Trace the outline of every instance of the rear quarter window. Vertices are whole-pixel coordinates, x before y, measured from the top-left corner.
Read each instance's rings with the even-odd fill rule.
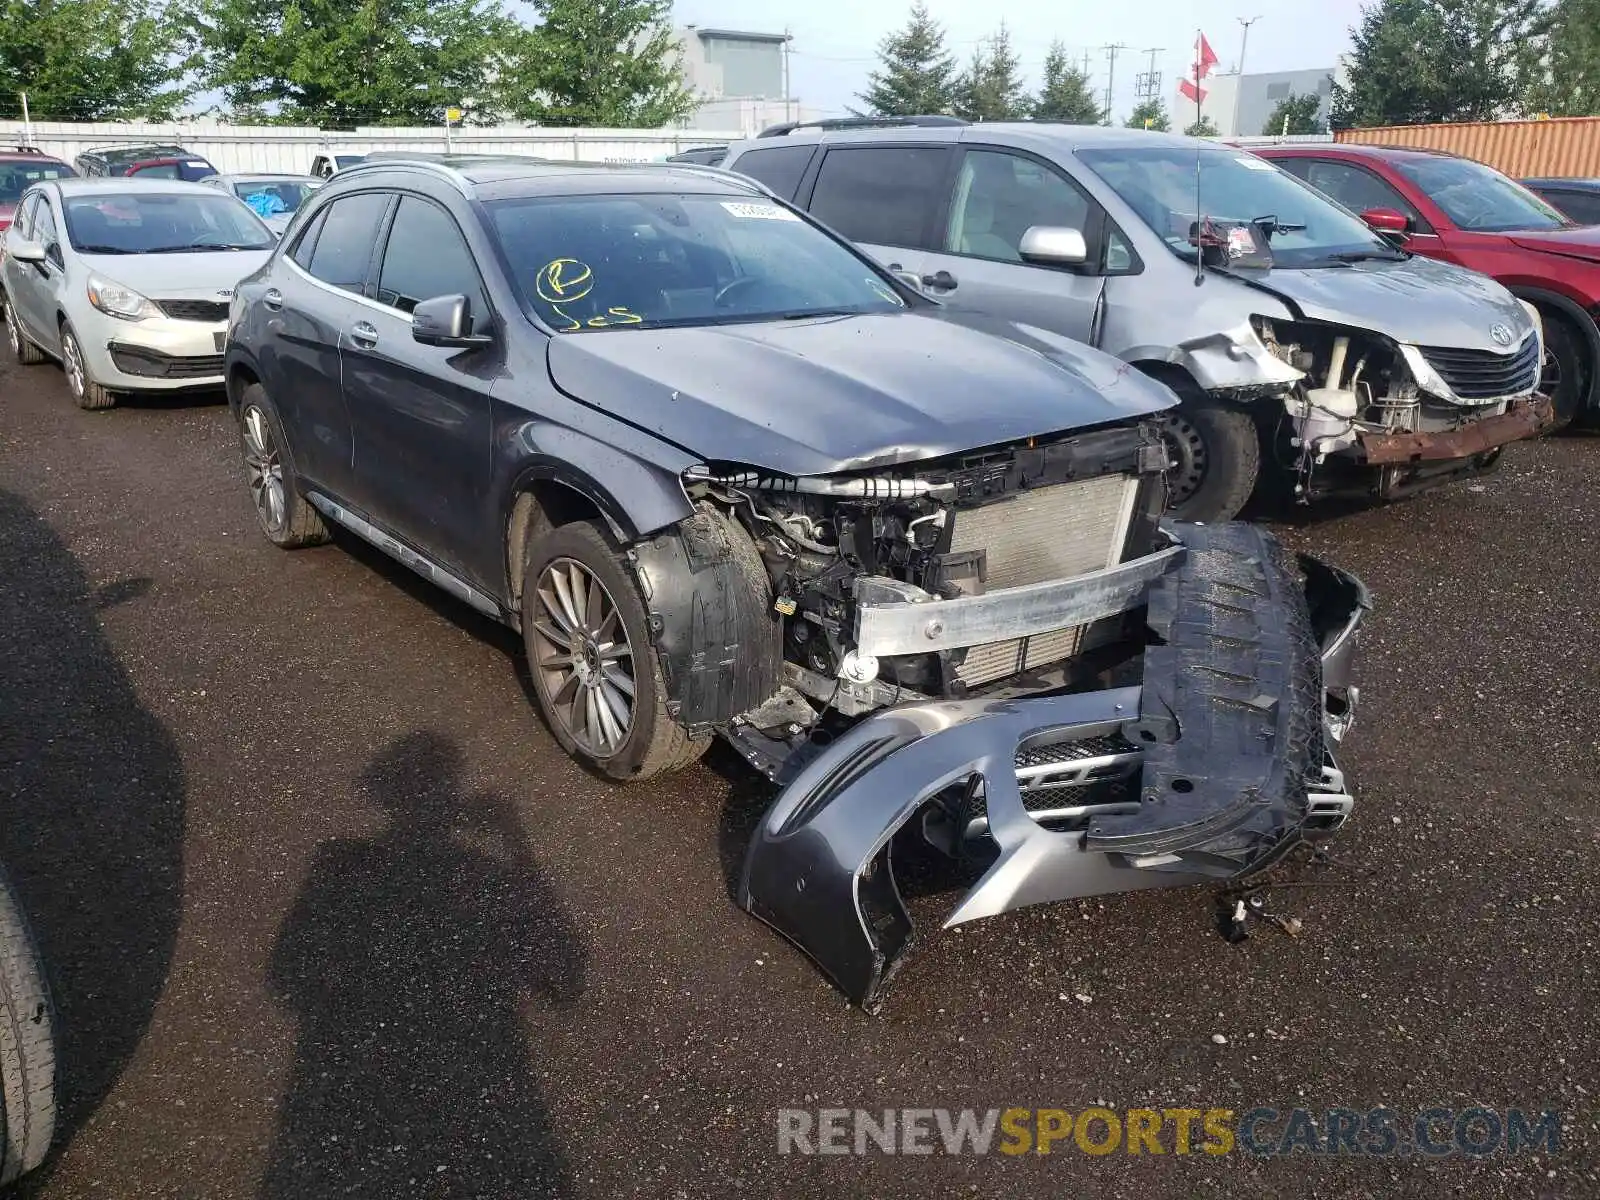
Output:
[[[935,217],[943,192],[950,151],[947,147],[902,147],[848,146],[827,149],[811,200],[810,211],[814,216],[855,242],[899,247],[930,248]]]
[[[784,199],[793,200],[815,151],[813,146],[782,146],[753,149],[739,156],[730,169],[761,182]]]

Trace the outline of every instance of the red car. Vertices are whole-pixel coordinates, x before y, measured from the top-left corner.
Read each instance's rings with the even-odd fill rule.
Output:
[[[1480,162],[1443,152],[1349,144],[1301,144],[1258,148],[1256,152],[1363,217],[1372,228],[1390,235],[1410,252],[1455,263],[1490,276],[1541,311],[1546,339],[1545,371],[1541,389],[1551,396],[1556,430],[1580,418],[1593,422],[1600,411],[1600,226],[1578,225],[1517,182]]]
[[[10,226],[18,202],[23,192],[34,183],[44,179],[70,177],[76,174],[73,168],[64,162],[45,155],[32,147],[17,147],[13,150],[0,150],[0,234]]]

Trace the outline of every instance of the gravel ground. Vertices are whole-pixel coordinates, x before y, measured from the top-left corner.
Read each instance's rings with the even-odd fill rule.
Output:
[[[151,402],[91,415],[73,408],[54,366],[0,372],[0,854],[36,918],[62,1016],[65,1072],[60,1155],[26,1190],[36,1197],[574,1196],[1032,1195],[1312,1197],[1600,1195],[1596,776],[1599,771],[1600,441],[1571,438],[1514,448],[1498,477],[1385,508],[1294,524],[1284,536],[1361,574],[1379,598],[1364,641],[1363,708],[1345,760],[1361,804],[1319,886],[1274,894],[1305,931],[1224,945],[1202,889],[1041,908],[942,933],[948,893],[914,902],[924,937],[877,1020],[851,1010],[803,958],[729,903],[729,879],[767,795],[724,753],[664,784],[612,791],[564,759],[526,702],[515,638],[351,543],[284,555],[257,535],[225,407]],[[779,1107],[1087,1107],[1554,1108],[1567,1114],[1561,1153],[1469,1159],[1110,1155],[859,1157],[778,1155]]]

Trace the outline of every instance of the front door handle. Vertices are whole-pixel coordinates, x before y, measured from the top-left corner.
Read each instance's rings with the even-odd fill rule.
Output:
[[[379,337],[378,330],[371,323],[364,321],[359,321],[350,330],[351,340],[361,347],[369,348],[376,345]]]
[[[263,295],[263,305],[271,311],[281,311],[283,304],[283,298],[281,292],[275,288],[269,288]]]
[[[955,290],[959,284],[957,280],[948,270],[941,270],[936,273],[922,276],[922,284],[926,287],[941,290]]]

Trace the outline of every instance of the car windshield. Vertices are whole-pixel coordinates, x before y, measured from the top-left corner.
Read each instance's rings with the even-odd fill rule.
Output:
[[[1559,211],[1527,189],[1492,168],[1472,160],[1440,157],[1409,156],[1398,159],[1398,168],[1443,211],[1458,228],[1468,231],[1547,230],[1572,225]]]
[[[276,243],[272,234],[245,206],[231,196],[187,193],[146,192],[94,194],[70,197],[64,203],[67,234],[72,246],[82,253],[144,254],[268,249]]]
[[[234,193],[258,215],[264,217],[292,213],[315,191],[315,185],[302,181],[259,179],[236,181],[233,186]]]
[[[0,162],[0,204],[12,205],[18,201],[25,190],[33,184],[42,180],[72,177],[75,173],[63,163]]]
[[[782,206],[757,196],[643,194],[505,200],[489,204],[495,233],[526,304],[548,325],[561,332],[714,324],[895,311],[908,306],[892,287],[862,259]]]
[[[1242,150],[1165,145],[1146,148],[1080,149],[1077,156],[1139,214],[1140,218],[1180,256],[1192,257],[1196,251],[1191,238],[1198,204],[1204,215],[1215,220],[1259,223],[1267,230],[1274,265],[1286,267],[1332,266],[1364,258],[1397,259],[1405,256],[1371,231],[1361,220],[1271,163]]]

